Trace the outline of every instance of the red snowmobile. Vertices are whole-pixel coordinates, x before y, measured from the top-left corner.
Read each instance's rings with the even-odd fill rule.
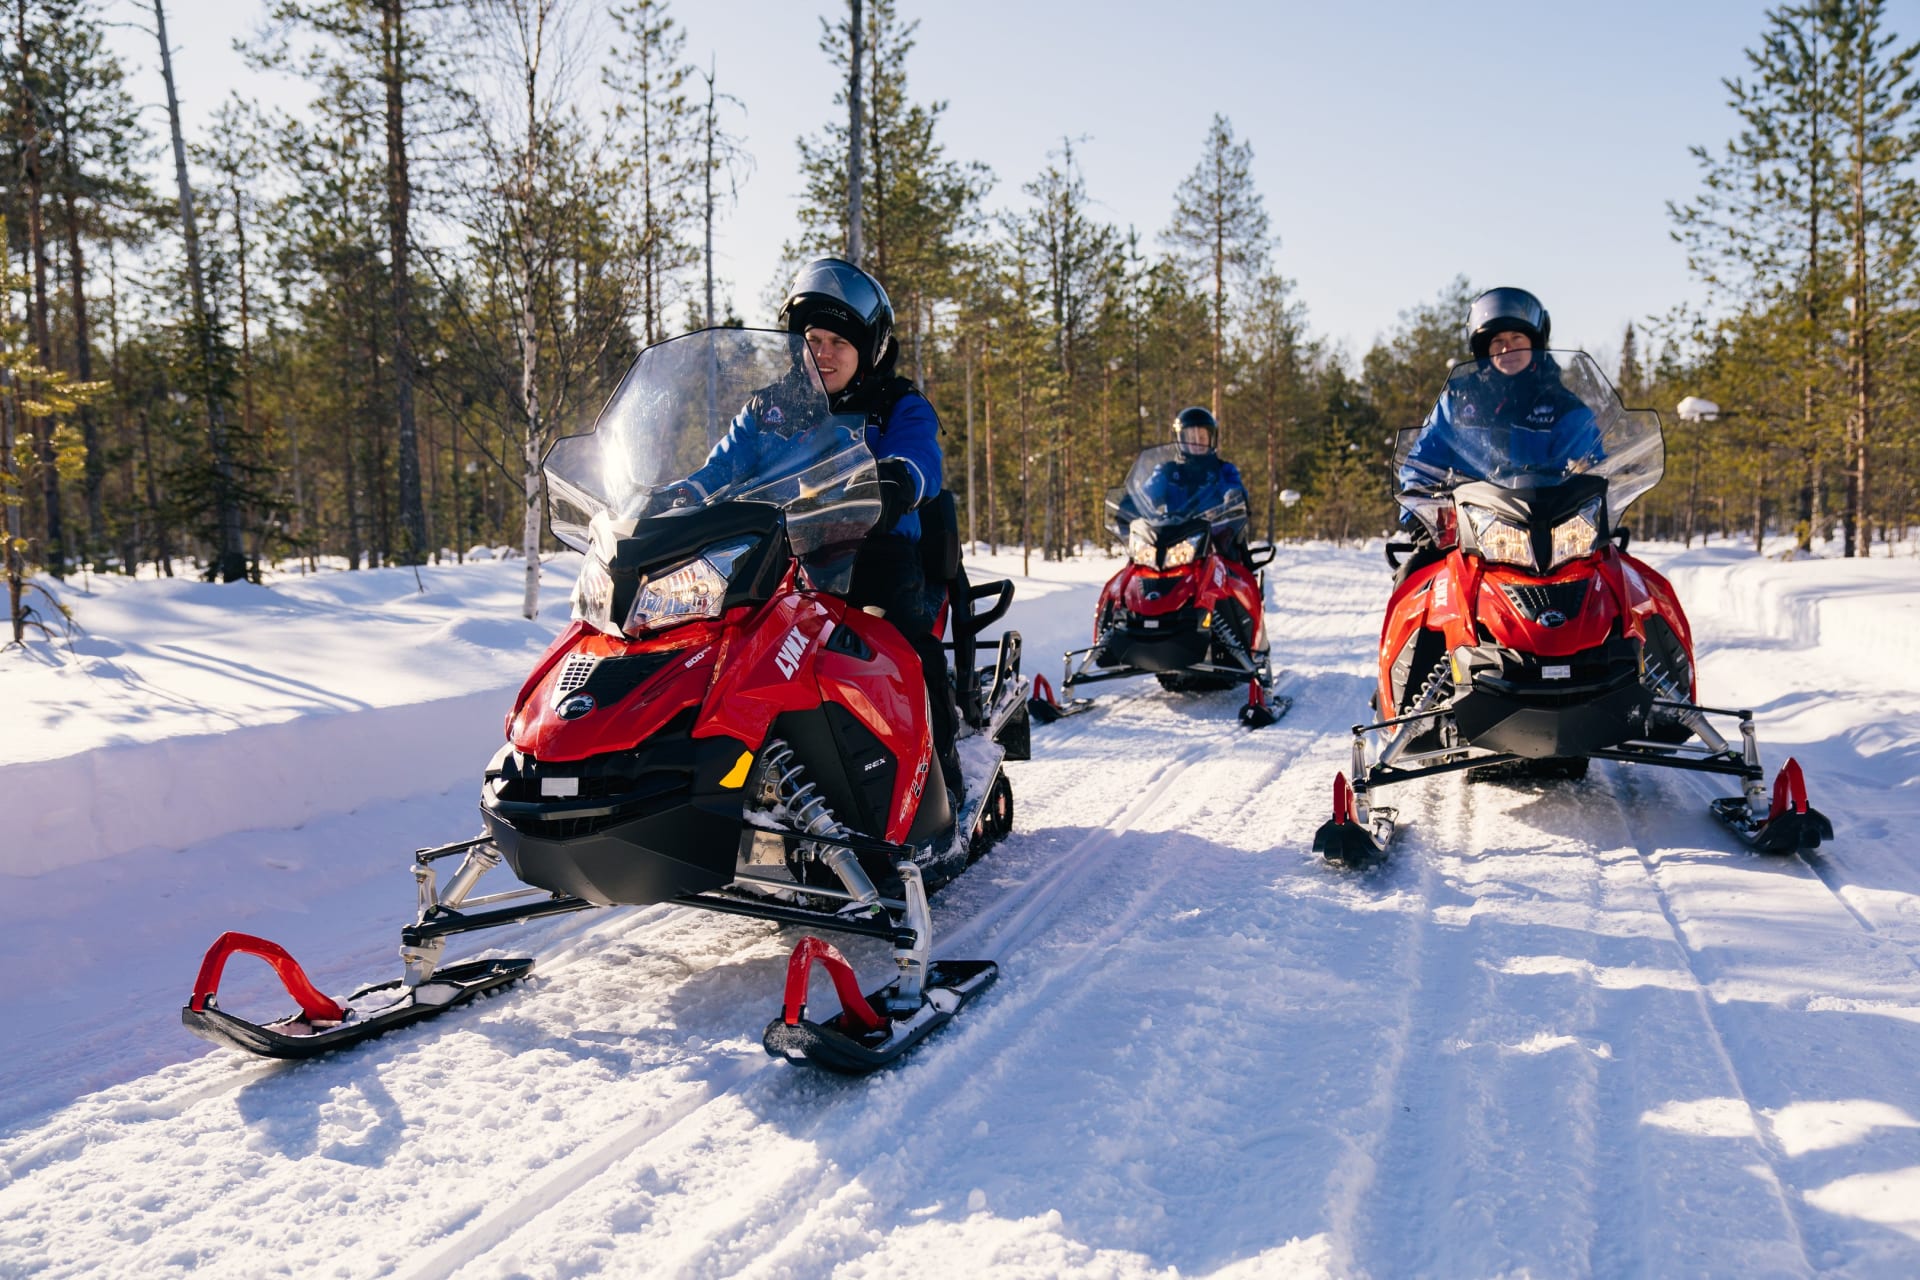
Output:
[[[1814,848],[1833,835],[1829,819],[1809,806],[1801,767],[1789,758],[1768,794],[1750,712],[1698,705],[1691,628],[1668,581],[1626,551],[1629,531],[1618,523],[1628,506],[1661,479],[1664,454],[1658,414],[1624,408],[1610,382],[1584,353],[1538,352],[1523,395],[1485,360],[1456,366],[1427,425],[1400,432],[1395,458],[1403,505],[1422,523],[1429,545],[1390,544],[1388,561],[1402,570],[1382,630],[1374,707],[1384,718],[1353,729],[1351,782],[1343,772],[1334,783],[1332,816],[1317,832],[1313,848],[1338,864],[1363,865],[1384,859],[1396,812],[1373,801],[1381,787],[1461,769],[1505,776],[1581,778],[1593,758],[1723,774],[1740,780],[1743,794],[1712,801],[1712,813],[1754,849],[1777,853]],[[1737,719],[1737,746],[1712,725],[1712,715]],[[1397,555],[1418,552],[1402,569]]]
[[[1108,522],[1128,547],[1128,564],[1107,583],[1096,606],[1093,645],[1066,653],[1059,699],[1042,678],[1037,678],[1031,714],[1044,723],[1089,709],[1093,702],[1073,695],[1080,686],[1152,673],[1168,691],[1216,691],[1246,685],[1249,697],[1239,717],[1250,729],[1271,725],[1291,706],[1290,700],[1273,695],[1273,675],[1264,620],[1264,580],[1258,570],[1273,559],[1273,547],[1262,542],[1238,551],[1248,517],[1243,491],[1220,486],[1212,470],[1191,481],[1183,473],[1198,465],[1175,443],[1145,449],[1132,466],[1125,485],[1107,493]]]
[[[925,679],[916,651],[888,621],[843,601],[855,551],[881,512],[875,467],[860,415],[833,416],[802,339],[782,333],[718,329],[685,336],[643,351],[588,434],[556,441],[545,462],[554,534],[586,556],[573,596],[574,619],[529,674],[507,718],[507,741],[487,767],[480,797],[485,835],[418,854],[419,915],[401,934],[405,977],[335,1001],[315,991],[286,952],[259,939],[228,933],[209,952],[183,1021],[201,1037],[271,1057],[308,1057],[454,1006],[526,974],[530,958],[439,965],[449,936],[592,907],[673,903],[890,941],[898,970],[890,985],[866,995],[835,948],[809,936],[792,953],[783,1013],[765,1031],[768,1053],[854,1073],[884,1066],[945,1022],[997,975],[992,962],[934,960],[927,898],[1011,829],[1013,796],[1001,761],[1026,758],[1028,723],[1017,632],[1003,634],[992,667],[973,670],[974,641],[1011,604],[1011,583],[969,585],[958,569],[951,505],[923,507],[923,553],[959,666],[964,802],[956,814],[932,739]],[[219,971],[233,953],[261,955],[278,969],[301,1010],[270,1024],[249,1023],[217,1008]],[[686,484],[744,403],[755,417],[755,459],[709,495]],[[829,1021],[804,1017],[809,976],[816,959],[827,967],[844,1009]],[[476,897],[477,882],[504,859],[524,886]],[[454,857],[459,865],[442,887],[434,864]]]

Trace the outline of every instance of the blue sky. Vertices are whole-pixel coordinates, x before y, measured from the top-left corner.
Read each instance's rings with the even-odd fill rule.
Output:
[[[1074,138],[1091,194],[1109,219],[1153,238],[1168,222],[1174,189],[1196,162],[1213,113],[1224,113],[1256,151],[1255,172],[1279,243],[1276,265],[1299,283],[1314,329],[1360,355],[1409,306],[1432,297],[1458,272],[1483,285],[1517,283],[1538,291],[1554,314],[1557,343],[1613,352],[1626,322],[1700,296],[1669,233],[1665,201],[1690,197],[1699,183],[1689,144],[1723,145],[1735,128],[1720,79],[1745,72],[1743,49],[1757,42],[1767,5],[1726,0],[1493,6],[1471,16],[1462,7],[1395,0],[1341,4],[1006,0],[903,4],[902,13],[921,22],[909,68],[912,96],[949,102],[941,133],[953,157],[985,161],[1000,180],[988,203],[1008,207],[1065,136]],[[746,104],[736,122],[757,164],[716,247],[737,308],[755,324],[798,204],[796,139],[830,120],[835,86],[816,40],[828,0],[677,0],[671,10],[687,32],[689,57],[716,57],[721,86]],[[172,0],[169,13],[190,125],[233,88],[291,106],[306,91],[246,72],[228,46],[265,8],[236,0]],[[149,43],[129,33],[126,53],[141,60],[135,90],[161,100]],[[1891,5],[1893,29],[1920,35],[1920,3]]]

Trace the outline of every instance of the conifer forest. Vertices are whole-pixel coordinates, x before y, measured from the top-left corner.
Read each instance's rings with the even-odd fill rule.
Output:
[[[4,316],[0,316],[0,484],[12,633],[53,610],[51,584],[81,571],[257,580],[264,566],[346,569],[466,556],[475,548],[551,549],[538,463],[555,434],[580,429],[645,345],[712,324],[766,324],[783,280],[752,282],[765,296],[715,299],[713,237],[755,172],[728,90],[664,0],[260,0],[246,58],[302,83],[309,105],[291,117],[233,95],[203,131],[181,127],[167,0],[9,0],[5,21]],[[942,102],[915,94],[916,24],[904,0],[822,0],[819,46],[794,55],[841,86],[836,117],[758,125],[753,147],[798,147],[807,190],[784,250],[786,269],[821,251],[855,257],[886,284],[896,309],[901,368],[937,405],[964,536],[1041,559],[1103,544],[1102,496],[1183,405],[1204,404],[1228,423],[1260,537],[1355,540],[1387,532],[1396,520],[1388,464],[1395,430],[1419,424],[1461,343],[1461,317],[1480,280],[1407,301],[1370,351],[1348,353],[1317,334],[1251,170],[1257,139],[1216,113],[1159,227],[1112,225],[1065,137],[1039,173],[997,175],[945,144]],[[1659,408],[1667,429],[1667,480],[1635,512],[1638,538],[1793,535],[1841,555],[1884,554],[1920,521],[1920,261],[1916,251],[1920,33],[1896,32],[1885,0],[1812,0],[1773,8],[1747,41],[1747,67],[1721,85],[1738,132],[1696,143],[1697,185],[1673,192],[1666,212],[1705,302],[1648,297],[1608,367],[1628,404]],[[1683,420],[1672,407],[1690,393],[1736,409],[1710,424]],[[115,53],[108,24],[142,27],[147,66]],[[165,103],[136,93],[159,69]]]

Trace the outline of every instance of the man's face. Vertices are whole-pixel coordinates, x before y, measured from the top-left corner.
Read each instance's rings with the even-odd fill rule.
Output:
[[[805,339],[828,394],[836,395],[845,390],[858,371],[858,352],[854,345],[838,334],[818,327],[805,330]]]
[[[1525,370],[1531,362],[1532,341],[1526,334],[1514,330],[1495,334],[1489,342],[1489,356],[1494,367],[1503,374],[1513,376]]]
[[[1179,441],[1183,453],[1189,456],[1203,456],[1211,450],[1212,433],[1206,428],[1201,426],[1183,426],[1179,433]]]

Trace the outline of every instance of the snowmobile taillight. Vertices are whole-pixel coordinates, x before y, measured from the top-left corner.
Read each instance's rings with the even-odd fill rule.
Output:
[[[1789,757],[1776,778],[1772,800],[1768,817],[1769,823],[1789,811],[1799,814],[1807,814],[1809,806],[1808,793],[1803,772],[1796,759]]]
[[[832,944],[810,934],[799,942],[790,956],[784,1002],[784,1020],[787,1026],[798,1026],[804,1016],[812,965],[817,960],[825,967],[843,1007],[842,1018],[854,1029],[862,1033],[879,1032],[887,1025],[885,1019],[876,1012],[861,989],[852,967]]]
[[[315,988],[301,967],[285,949],[270,941],[240,932],[230,931],[221,935],[208,950],[198,975],[188,1008],[202,1012],[212,1004],[227,960],[235,953],[251,954],[265,960],[273,969],[310,1024],[338,1023],[346,1019],[346,1010]]]

